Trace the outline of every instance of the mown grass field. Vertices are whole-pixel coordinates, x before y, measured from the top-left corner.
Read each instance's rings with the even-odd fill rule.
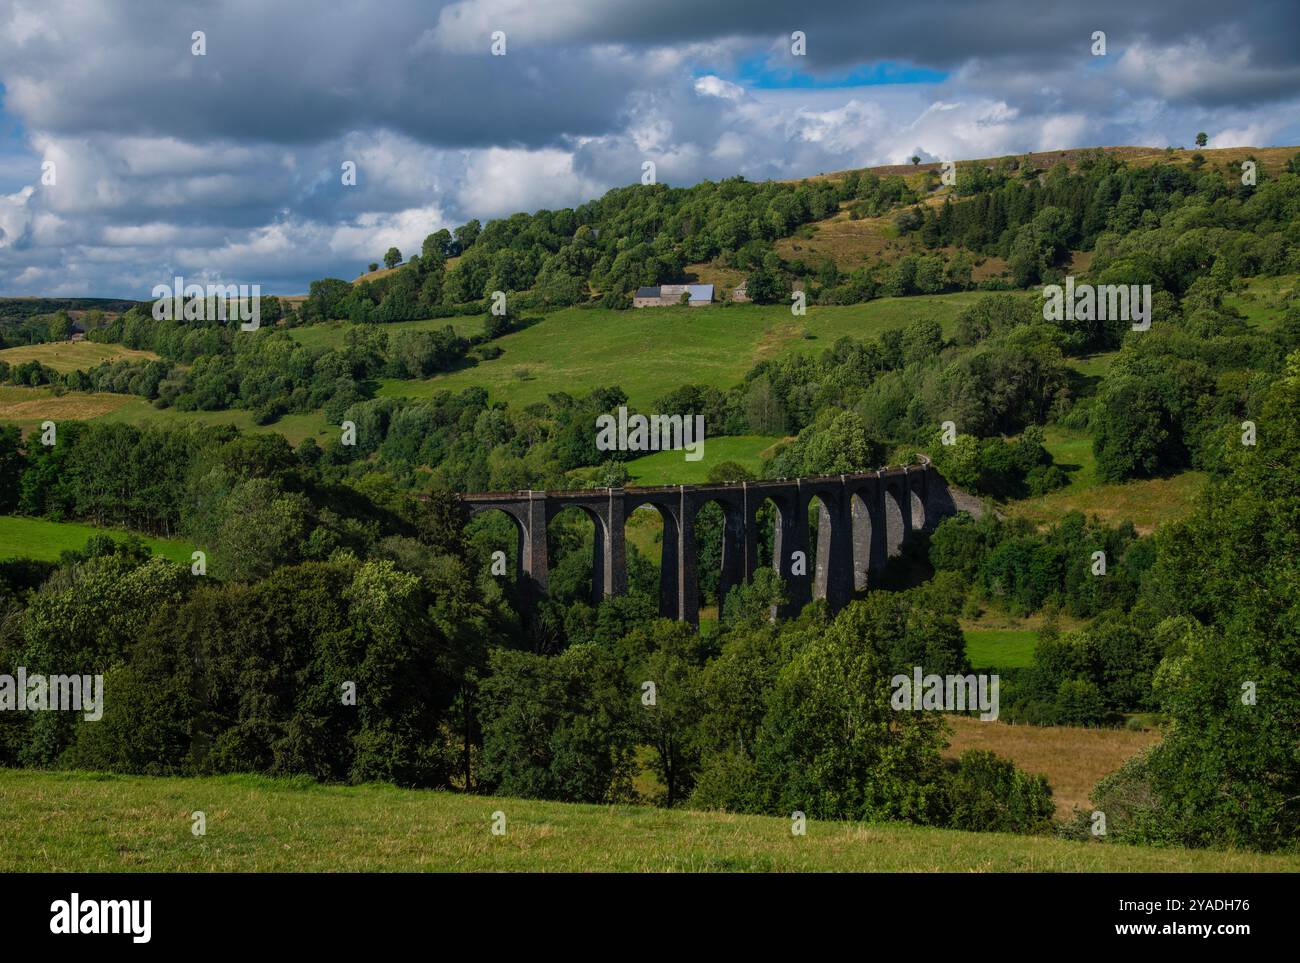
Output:
[[[1088,728],[1057,726],[1010,725],[1001,721],[982,721],[974,717],[954,715],[948,720],[952,727],[950,745],[942,752],[945,757],[955,759],[964,751],[971,749],[987,750],[1012,761],[1025,770],[1045,777],[1052,789],[1058,819],[1067,819],[1072,810],[1090,808],[1090,793],[1101,778],[1117,769],[1128,759],[1161,740],[1159,732],[1153,729],[1134,731],[1118,728]]]
[[[646,407],[667,392],[686,383],[733,387],[756,362],[799,352],[820,353],[843,335],[866,339],[921,318],[934,318],[950,334],[956,317],[983,292],[964,292],[955,294],[882,299],[855,306],[811,306],[804,317],[792,317],[788,305],[740,305],[699,308],[673,307],[620,311],[572,308],[554,312],[535,324],[496,340],[503,356],[461,370],[422,381],[383,380],[378,394],[425,398],[442,389],[459,390],[471,385],[486,387],[492,399],[520,406],[544,400],[550,393],[561,390],[577,395],[599,386],[619,385],[635,406]]]
[[[135,350],[114,344],[105,344],[86,341],[60,341],[41,344],[21,346],[0,350],[0,360],[14,366],[31,361],[36,361],[61,373],[79,370],[88,370],[105,361],[130,360],[157,360],[159,356],[151,352]]]
[[[1090,433],[1050,425],[1046,430],[1045,446],[1054,459],[1069,475],[1069,484],[1044,496],[1026,498],[1009,504],[1004,508],[1008,514],[1029,519],[1040,526],[1052,524],[1071,511],[1080,511],[1089,516],[1095,516],[1112,525],[1129,519],[1141,533],[1148,533],[1164,522],[1183,516],[1190,510],[1206,481],[1205,473],[1190,471],[1169,477],[1107,484],[1098,477]]]
[[[79,523],[50,521],[19,516],[0,516],[0,561],[18,558],[28,558],[45,561],[56,561],[64,550],[82,550],[92,535],[107,535],[118,541],[124,541],[131,533],[116,529],[107,529]],[[141,539],[153,553],[189,565],[195,546],[181,540],[157,538],[141,535]]]
[[[249,432],[275,432],[283,435],[294,446],[308,436],[323,441],[339,430],[326,424],[322,411],[287,415],[270,425],[255,425],[252,413],[244,408],[219,411],[183,411],[155,408],[145,399],[125,394],[68,391],[57,395],[49,386],[35,387],[0,386],[0,424],[15,424],[26,433],[38,428],[42,421],[85,421],[126,422],[140,427],[155,426],[169,427],[190,424],[229,424]]]
[[[809,821],[806,836],[792,836],[788,819],[624,806],[571,805],[372,786],[319,786],[298,780],[271,780],[258,777],[186,778],[119,777],[79,773],[0,770],[0,872],[217,871],[976,871],[1300,871],[1300,856],[1140,848],[1111,844],[928,829],[898,824],[865,824]],[[193,812],[206,815],[206,836],[191,835]],[[493,812],[505,813],[505,836],[490,833]]]
[[[381,325],[362,325],[369,330],[379,330],[389,335],[404,331],[423,331],[440,330],[451,325],[461,337],[482,334],[484,323],[484,315],[473,315],[386,323]],[[304,345],[334,349],[343,346],[347,330],[357,326],[347,321],[338,320],[285,329],[292,339]]]
[[[782,439],[778,437],[753,435],[706,437],[702,449],[703,457],[697,461],[686,461],[684,451],[664,451],[652,453],[628,462],[627,468],[635,484],[642,486],[677,484],[697,484],[707,482],[710,470],[724,462],[736,462],[758,477],[764,454],[776,446]]]
[[[26,434],[48,419],[55,422],[91,420],[102,417],[134,403],[147,404],[129,395],[91,392],[65,392],[58,394],[48,386],[36,387],[0,386],[0,424],[16,425]]]
[[[966,644],[966,650],[972,666],[977,669],[990,668],[1005,669],[1031,666],[1033,660],[1034,648],[1038,640],[1038,634],[1035,630],[1015,629],[965,629],[963,632]]]

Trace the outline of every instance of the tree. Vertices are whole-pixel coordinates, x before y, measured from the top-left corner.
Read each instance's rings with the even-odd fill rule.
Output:
[[[702,742],[699,726],[706,710],[707,702],[701,664],[703,660],[698,637],[688,627],[668,620],[657,620],[646,628],[634,630],[631,645],[649,653],[636,661],[628,676],[633,694],[632,717],[638,742],[654,749],[653,767],[664,786],[664,804],[670,807],[684,799],[692,791],[701,760]],[[646,690],[646,682],[653,683],[653,690]]]
[[[490,675],[481,683],[479,701],[484,744],[480,779],[484,789],[504,795],[592,803],[616,802],[630,798],[634,740],[630,716],[631,702],[624,674],[608,651],[594,644],[576,645],[553,657],[500,649],[489,656]]]
[[[759,732],[755,755],[756,773],[766,812],[787,814],[799,809],[815,819],[907,819],[927,823],[944,807],[939,754],[943,723],[932,713],[896,711],[891,706],[892,689],[885,641],[874,632],[862,603],[853,603],[821,634],[808,642],[778,674],[768,700],[769,708]]]
[[[478,238],[482,230],[480,222],[476,219],[472,219],[454,230],[455,253],[463,254],[470,249]]]
[[[379,264],[376,262],[371,262],[368,266],[367,270],[372,273],[379,270]]]
[[[1205,147],[1208,142],[1208,135],[1204,132],[1198,132],[1195,139],[1196,146],[1201,147]]]
[[[919,166],[921,159],[919,155],[913,155],[910,157],[910,161],[913,166]]]
[[[20,430],[17,426],[7,426],[0,429],[0,513],[10,514],[17,508],[20,494],[20,480],[27,463],[22,453],[22,442]]]
[[[1300,724],[1300,692],[1293,682],[1300,670],[1300,574],[1295,562],[1300,555],[1300,484],[1300,351],[1289,355],[1285,375],[1269,391],[1261,406],[1259,444],[1251,448],[1232,441],[1225,472],[1212,478],[1193,515],[1158,530],[1153,592],[1164,614],[1165,656],[1156,674],[1155,687],[1161,710],[1171,720],[1164,739],[1149,757],[1150,784],[1158,800],[1158,819],[1162,832],[1185,845],[1230,846],[1271,849],[1292,845],[1300,834],[1300,773],[1295,736]]]
[[[218,507],[219,522],[213,547],[214,567],[221,576],[238,580],[264,576],[278,566],[297,561],[301,543],[307,534],[307,514],[311,506],[302,494],[280,492],[270,479],[255,478],[237,485]]]
[[[394,268],[402,262],[402,256],[398,248],[394,247],[390,247],[384,255],[383,261],[386,268],[390,269]]]
[[[967,750],[961,756],[951,782],[951,812],[946,822],[951,828],[968,831],[993,832],[1044,833],[1051,831],[1054,807],[1049,786],[1045,777],[1024,772],[1011,763],[986,750]]]
[[[70,336],[72,329],[72,318],[64,311],[58,311],[51,317],[47,329],[49,340],[54,341],[66,340]]]
[[[766,267],[761,267],[748,276],[746,283],[748,295],[753,302],[761,304],[774,303],[784,299],[789,294],[789,287],[788,283],[779,271],[770,269]]]

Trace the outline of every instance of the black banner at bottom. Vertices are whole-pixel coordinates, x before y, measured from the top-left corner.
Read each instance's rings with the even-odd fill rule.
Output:
[[[77,947],[240,949],[244,946],[343,949],[354,945],[374,949],[376,938],[414,940],[473,934],[486,945],[513,938],[573,943],[623,931],[654,940],[675,934],[678,941],[714,933],[732,946],[771,941],[776,929],[815,926],[826,936],[850,926],[858,936],[885,942],[938,940],[947,946],[968,930],[972,946],[986,946],[989,938],[1043,935],[1066,945],[1171,940],[1181,947],[1192,940],[1227,949],[1240,939],[1286,937],[1296,922],[1283,918],[1293,880],[1284,876],[1173,874],[1084,875],[932,874],[890,875],[431,875],[373,874],[31,875],[0,876],[6,948],[50,941]]]

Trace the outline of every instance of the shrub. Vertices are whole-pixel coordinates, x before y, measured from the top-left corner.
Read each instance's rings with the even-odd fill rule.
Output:
[[[949,805],[948,824],[951,828],[970,831],[1026,833],[1043,833],[1049,831],[1054,808],[1050,787],[1043,776],[1026,773],[1011,762],[985,750],[967,750],[960,758],[947,783]]]

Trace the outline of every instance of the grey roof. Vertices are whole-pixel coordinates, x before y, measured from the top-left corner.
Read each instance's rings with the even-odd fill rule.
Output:
[[[710,284],[666,284],[658,286],[650,286],[638,288],[635,296],[639,298],[677,298],[688,291],[690,301],[713,301],[714,285]]]

